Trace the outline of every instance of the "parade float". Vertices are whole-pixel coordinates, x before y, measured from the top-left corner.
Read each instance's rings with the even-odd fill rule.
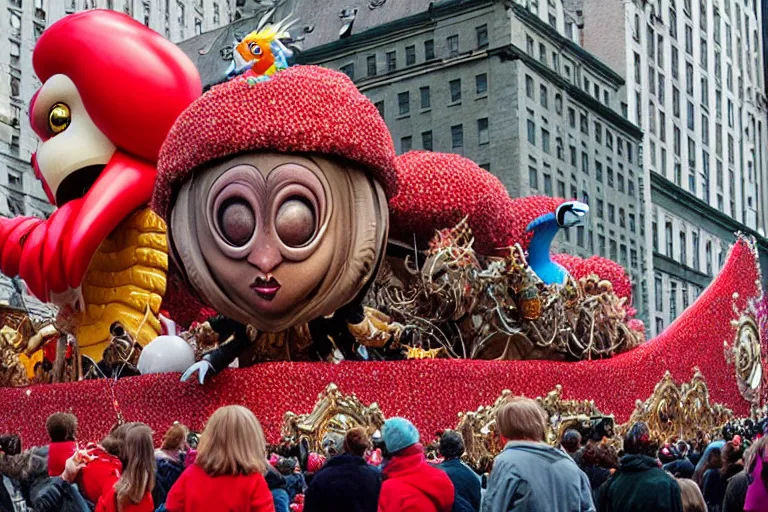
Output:
[[[146,421],[159,435],[176,420],[198,430],[216,407],[237,402],[254,410],[272,443],[304,443],[316,449],[325,434],[358,425],[374,433],[388,416],[408,416],[427,440],[446,427],[461,430],[474,461],[493,455],[500,445],[493,426],[495,410],[513,395],[538,397],[550,417],[552,443],[571,425],[599,425],[610,438],[629,421],[646,420],[658,438],[714,430],[733,418],[757,416],[766,404],[766,321],[755,241],[739,235],[718,275],[692,306],[661,334],[649,341],[632,305],[632,286],[623,267],[605,258],[550,254],[556,234],[581,222],[590,208],[577,201],[544,197],[510,198],[499,180],[463,156],[414,151],[396,158],[390,134],[376,109],[342,73],[316,67],[284,65],[284,23],[264,25],[235,45],[239,57],[227,80],[199,97],[199,79],[186,58],[155,34],[123,15],[92,10],[55,23],[38,42],[33,62],[44,85],[30,105],[32,123],[42,140],[35,164],[57,209],[50,219],[4,219],[0,225],[0,265],[4,273],[24,277],[32,294],[60,305],[54,363],[71,362],[72,371],[57,371],[55,384],[0,388],[0,430],[20,433],[27,444],[45,442],[45,417],[62,409],[78,415],[81,439],[98,439],[118,421]],[[39,345],[4,340],[3,374],[17,373]],[[108,44],[129,44],[142,66],[110,57],[92,41],[106,31],[125,31]],[[106,99],[87,77],[94,68],[122,78]],[[78,362],[82,354],[99,366],[92,372]],[[25,385],[31,381],[5,379],[4,383]]]

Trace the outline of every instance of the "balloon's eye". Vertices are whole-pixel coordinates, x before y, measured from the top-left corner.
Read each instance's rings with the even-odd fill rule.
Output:
[[[231,244],[238,247],[245,245],[252,237],[256,226],[256,217],[250,205],[244,200],[240,198],[233,198],[223,204],[219,210],[218,217],[219,229],[226,240]]]
[[[296,248],[307,245],[315,235],[317,227],[316,219],[316,215],[311,204],[299,197],[291,197],[284,202],[280,207],[275,218],[275,229],[282,242],[289,247]]]
[[[71,112],[69,106],[63,103],[56,103],[51,108],[48,115],[48,128],[51,133],[55,135],[62,132],[67,129],[71,122]]]

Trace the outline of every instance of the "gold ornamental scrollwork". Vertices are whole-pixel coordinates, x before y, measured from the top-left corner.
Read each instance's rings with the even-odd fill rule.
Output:
[[[647,424],[654,440],[660,443],[673,436],[694,440],[700,432],[707,433],[718,430],[733,417],[732,411],[719,404],[711,404],[709,396],[709,391],[702,373],[697,369],[691,381],[678,386],[668,371],[656,386],[653,393],[645,402],[637,401],[635,410],[630,417],[628,422],[618,429],[623,433],[635,422],[641,421]]]
[[[637,400],[635,409],[627,423],[615,426],[613,416],[602,413],[591,400],[563,400],[562,387],[558,386],[545,396],[536,399],[545,411],[548,418],[547,441],[554,446],[559,446],[564,432],[571,428],[585,432],[600,425],[609,443],[619,448],[621,444],[621,436],[636,422],[641,421],[647,424],[655,441],[662,442],[673,436],[694,440],[700,432],[708,433],[718,430],[733,418],[732,411],[719,404],[711,404],[709,392],[703,375],[697,369],[691,381],[678,386],[668,371],[656,386],[651,396],[645,401]],[[477,467],[484,467],[486,461],[496,456],[503,448],[501,437],[496,430],[495,420],[497,411],[515,396],[510,390],[504,390],[493,405],[480,407],[475,411],[460,413],[457,430],[463,437],[466,449],[465,456],[469,462]]]
[[[543,397],[536,399],[545,411],[548,419],[547,442],[554,446],[559,445],[565,431],[571,428],[583,431],[598,423],[602,423],[609,438],[613,436],[613,416],[604,414],[589,400],[566,400],[562,398],[562,386],[558,385],[555,389]],[[504,390],[499,398],[490,406],[481,406],[475,411],[459,414],[459,421],[456,429],[463,437],[465,444],[465,456],[469,462],[478,467],[483,467],[486,460],[495,457],[503,448],[501,437],[496,430],[495,418],[498,410],[514,397],[510,390]]]
[[[754,404],[758,403],[760,396],[760,391],[764,370],[762,365],[760,331],[753,317],[745,313],[738,321],[732,322],[736,330],[736,335],[732,347],[726,346],[726,360],[734,366],[739,391],[745,399]]]
[[[331,382],[320,395],[311,413],[299,415],[289,411],[284,414],[282,430],[282,436],[285,441],[298,444],[303,441],[307,442],[310,450],[320,452],[325,435],[332,433],[343,435],[351,428],[362,427],[370,437],[384,425],[385,417],[376,402],[366,406],[353,394],[343,395],[335,384]]]

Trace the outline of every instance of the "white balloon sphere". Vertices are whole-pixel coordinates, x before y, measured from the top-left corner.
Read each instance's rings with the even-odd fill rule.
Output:
[[[163,335],[156,338],[144,347],[139,357],[138,366],[139,371],[143,374],[170,373],[174,372],[179,373],[183,372],[195,363],[195,356],[194,351],[190,345],[180,337],[172,335]]]

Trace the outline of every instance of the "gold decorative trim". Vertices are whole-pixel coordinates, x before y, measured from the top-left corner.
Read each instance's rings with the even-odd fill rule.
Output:
[[[647,424],[655,441],[662,442],[673,435],[687,439],[695,439],[699,432],[711,432],[719,429],[733,417],[732,411],[719,404],[711,404],[708,390],[704,377],[697,368],[690,382],[677,385],[668,371],[656,386],[653,393],[645,402],[637,401],[635,410],[627,423],[618,429],[623,432],[636,422],[641,421]]]
[[[608,436],[612,436],[613,424],[613,416],[604,414],[597,408],[592,400],[566,400],[562,398],[562,386],[558,385],[555,389],[544,396],[536,399],[548,416],[547,441],[552,445],[559,445],[565,431],[571,428],[584,430],[596,423],[603,421],[608,423]],[[496,430],[495,420],[498,410],[514,397],[510,390],[505,390],[492,406],[481,406],[476,411],[459,414],[459,421],[456,430],[461,433],[465,443],[465,455],[472,464],[483,466],[484,459],[495,457],[503,447],[501,437]]]
[[[745,314],[732,323],[736,330],[735,338],[732,346],[725,345],[725,354],[727,362],[733,365],[740,393],[745,399],[755,405],[759,401],[764,369],[762,363],[760,331],[752,315]]]
[[[613,416],[602,413],[591,400],[563,400],[562,395],[562,386],[558,386],[546,395],[536,399],[546,412],[548,418],[547,441],[554,446],[558,446],[566,430],[573,428],[582,431],[603,422],[609,442],[620,448],[620,436],[635,422],[642,421],[647,424],[655,441],[662,442],[674,435],[691,440],[700,432],[708,433],[719,429],[733,417],[732,412],[720,404],[712,404],[704,377],[697,368],[691,381],[677,386],[668,371],[656,386],[651,396],[645,402],[637,400],[635,410],[625,424],[614,427]],[[496,456],[503,448],[501,437],[496,431],[495,419],[498,410],[514,396],[510,390],[504,390],[492,406],[480,406],[476,411],[460,413],[456,430],[463,436],[466,448],[465,457],[475,465],[484,466],[485,461]]]
[[[289,411],[284,414],[282,432],[283,440],[298,444],[306,439],[310,450],[321,452],[323,439],[329,432],[343,435],[348,430],[354,427],[362,427],[370,437],[384,425],[385,417],[376,402],[366,406],[353,394],[344,396],[335,384],[331,382],[320,395],[311,413],[299,415]]]

